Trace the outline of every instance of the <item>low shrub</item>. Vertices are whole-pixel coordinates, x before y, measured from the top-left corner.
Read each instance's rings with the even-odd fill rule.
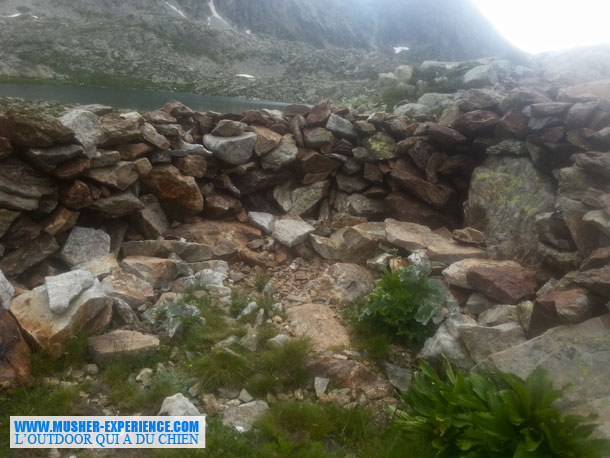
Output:
[[[397,424],[409,437],[428,440],[436,450],[438,458],[507,458],[600,458],[610,453],[610,441],[596,440],[589,438],[596,427],[590,424],[591,418],[575,416],[564,416],[551,404],[563,395],[561,390],[554,390],[549,375],[539,367],[525,380],[511,374],[502,373],[454,371],[448,362],[444,363],[444,378],[440,377],[430,365],[422,361],[419,372],[414,375],[410,390],[402,396],[409,409],[397,412]]]

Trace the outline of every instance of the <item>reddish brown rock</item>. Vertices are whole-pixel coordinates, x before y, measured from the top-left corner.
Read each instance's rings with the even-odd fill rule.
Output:
[[[45,114],[35,114],[10,110],[6,114],[7,131],[3,134],[15,145],[26,147],[48,147],[54,144],[62,144],[72,142],[75,135],[73,131],[66,127],[53,117]]]
[[[523,299],[533,296],[537,288],[537,283],[534,271],[522,267],[506,266],[486,266],[484,267],[476,267],[469,270],[466,276],[469,285],[474,289],[503,304],[515,305]]]
[[[303,174],[318,174],[329,173],[341,166],[341,163],[321,154],[315,152],[317,151],[301,149],[297,155],[297,159],[300,169]]]
[[[239,200],[226,194],[220,193],[214,193],[205,197],[205,215],[214,218],[224,218],[238,213],[241,209],[241,204]]]
[[[581,289],[571,289],[563,291],[555,291],[544,295],[536,299],[533,312],[532,323],[534,320],[534,316],[538,307],[542,307],[545,311],[555,315],[561,323],[579,323],[591,318],[594,307],[594,303],[587,290]]]
[[[80,213],[69,210],[60,204],[52,213],[43,219],[40,223],[44,231],[51,235],[55,235],[66,231],[75,225]]]
[[[84,182],[77,180],[70,185],[63,187],[60,191],[59,198],[62,203],[67,207],[74,210],[80,210],[89,206],[93,203],[93,198],[89,187]]]
[[[581,270],[585,271],[595,269],[599,269],[604,267],[610,264],[610,247],[604,247],[596,250],[583,261],[581,268]]]
[[[322,102],[317,105],[313,107],[307,116],[305,125],[308,127],[322,126],[326,125],[326,123],[331,114],[331,110],[330,106],[328,102]]]
[[[252,130],[258,135],[255,145],[254,149],[256,154],[260,157],[278,147],[283,136],[265,127],[257,126],[251,126]]]
[[[466,141],[466,137],[465,137],[457,131],[448,127],[437,124],[431,124],[426,132],[430,139],[436,142],[442,146],[448,148],[452,147],[458,144]]]
[[[117,149],[120,154],[121,160],[128,161],[132,161],[149,153],[153,151],[154,147],[146,143],[136,143],[132,144],[121,145]]]
[[[105,148],[134,142],[142,139],[140,128],[144,122],[144,118],[133,116],[125,116],[114,113],[103,116],[104,117],[100,118],[101,122],[102,135],[99,142],[100,147]]]
[[[166,233],[166,237],[184,238],[188,242],[200,243],[209,246],[212,250],[214,255],[219,257],[224,256],[237,255],[238,258],[240,252],[252,252],[246,245],[253,240],[262,238],[261,231],[245,224],[228,222],[214,221],[199,219],[194,222],[182,225]]]
[[[454,196],[455,192],[450,188],[441,184],[436,185],[428,182],[410,171],[407,167],[401,166],[400,160],[392,171],[391,176],[400,187],[436,208],[442,208],[446,206]]]
[[[139,175],[135,166],[132,162],[121,161],[110,167],[98,168],[87,171],[84,175],[99,184],[118,190],[123,191],[137,181],[139,177]]]
[[[172,219],[182,219],[200,213],[203,209],[204,205],[203,198],[194,178],[185,176],[175,167],[171,165],[163,165],[154,167],[151,173],[143,179],[144,184],[159,201],[168,217]]]
[[[28,385],[32,383],[30,350],[23,337],[19,325],[13,316],[9,311],[0,309],[0,353],[2,356],[0,359],[0,389],[4,389],[22,385]]]
[[[607,266],[597,269],[593,269],[581,272],[574,278],[574,282],[596,293],[608,298],[610,297],[610,265],[605,265]]]
[[[496,113],[483,110],[475,110],[464,114],[453,123],[453,127],[466,136],[473,136],[482,134],[493,131],[500,119]]]
[[[65,180],[65,181],[73,179],[77,177],[90,168],[91,164],[91,160],[87,158],[76,158],[65,162],[61,164],[53,171],[53,175],[54,175],[61,180]]]
[[[524,138],[528,131],[528,118],[520,112],[516,111],[510,111],[502,117],[498,123],[496,131],[497,135],[501,137],[515,137],[519,139]]]
[[[197,155],[187,155],[176,159],[175,165],[184,175],[189,176],[196,178],[204,178],[207,168],[207,163],[204,157]]]

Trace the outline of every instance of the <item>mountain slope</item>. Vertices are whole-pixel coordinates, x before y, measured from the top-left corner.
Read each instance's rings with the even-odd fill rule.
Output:
[[[0,4],[0,42],[11,45],[0,48],[0,77],[50,79],[70,84],[175,90],[230,96],[313,102],[322,97],[353,97],[369,89],[377,73],[391,71],[399,64],[427,59],[460,60],[510,53],[514,49],[498,35],[468,0],[311,0],[306,2],[293,0],[131,0],[6,0]],[[394,54],[396,46],[408,47],[409,51]]]

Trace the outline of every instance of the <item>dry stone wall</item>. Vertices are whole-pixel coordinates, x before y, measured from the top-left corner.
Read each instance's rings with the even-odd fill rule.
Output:
[[[112,318],[132,326],[139,319],[133,311],[146,307],[165,289],[182,290],[202,282],[218,294],[227,294],[225,260],[263,266],[282,264],[295,257],[320,256],[329,260],[361,264],[378,270],[388,266],[393,251],[425,251],[438,273],[442,271],[453,294],[468,313],[503,327],[502,312],[490,312],[495,303],[520,313],[520,327],[495,330],[515,344],[559,324],[581,322],[604,313],[610,294],[610,88],[608,80],[563,88],[516,68],[489,81],[490,65],[468,74],[469,89],[452,94],[425,94],[428,111],[409,103],[398,106],[393,114],[381,112],[363,115],[323,102],[314,107],[291,105],[284,112],[252,109],[241,114],[198,113],[174,100],[150,113],[121,112],[99,105],[74,108],[59,117],[10,111],[0,115],[0,306],[14,316],[31,344],[60,355],[67,338],[82,328],[93,334],[106,327]],[[11,352],[20,356],[24,342],[14,338]],[[3,333],[17,336],[13,319]],[[488,355],[476,342],[472,350],[480,348],[479,361]],[[448,336],[453,332],[450,320],[443,325]],[[481,335],[479,327],[461,338]],[[522,302],[533,298],[529,308]]]

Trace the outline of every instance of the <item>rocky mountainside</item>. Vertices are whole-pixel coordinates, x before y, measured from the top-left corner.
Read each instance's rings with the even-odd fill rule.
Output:
[[[377,79],[377,74],[389,71],[401,63],[431,59],[460,60],[514,53],[514,49],[503,39],[467,0],[403,1],[392,0],[324,1],[216,1],[170,0],[116,2],[112,0],[71,2],[67,0],[44,1],[40,0],[16,1],[10,0],[0,3],[0,40],[12,46],[0,48],[0,74],[6,79],[32,78],[58,81],[72,84],[159,89],[288,101],[316,102],[325,97],[341,98],[354,97]],[[397,54],[395,48],[409,48]]]

